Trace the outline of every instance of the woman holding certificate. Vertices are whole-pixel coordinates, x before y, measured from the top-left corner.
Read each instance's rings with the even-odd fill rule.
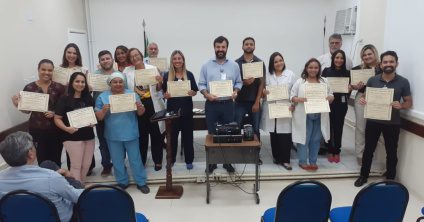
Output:
[[[161,78],[156,67],[144,63],[142,54],[137,48],[131,48],[128,52],[128,58],[132,65],[126,68],[124,71],[126,78],[128,89],[132,90],[141,97],[141,101],[146,110],[144,115],[138,117],[138,125],[140,132],[140,148],[143,164],[146,164],[149,141],[149,134],[151,141],[151,152],[155,171],[158,171],[162,169],[163,154],[163,138],[161,134],[165,131],[164,121],[151,123],[150,118],[154,113],[165,109],[165,105],[162,98],[162,94],[158,92],[156,88],[157,82]]]
[[[148,194],[150,190],[146,183],[147,177],[141,160],[139,148],[139,131],[137,123],[137,115],[140,116],[144,114],[145,110],[140,101],[139,96],[132,91],[125,88],[125,77],[119,72],[114,72],[109,77],[107,81],[112,89],[102,92],[96,100],[95,106],[96,116],[98,120],[105,120],[105,125],[104,136],[107,142],[113,165],[115,178],[120,188],[127,189],[129,180],[125,165],[125,156],[127,156],[132,173],[138,189],[143,193]]]
[[[293,146],[292,139],[291,113],[294,109],[289,100],[289,93],[296,79],[294,73],[290,70],[286,69],[286,65],[283,56],[278,52],[274,52],[270,57],[267,76],[266,74],[266,89],[264,89],[264,95],[266,95],[266,99],[264,105],[263,115],[261,121],[263,130],[270,133],[271,146],[274,163],[282,165],[286,170],[292,170],[292,166],[290,164],[290,154],[292,146]],[[277,109],[277,111],[283,111],[282,114],[288,114],[281,118],[271,117],[275,114],[272,106],[281,104],[285,110]],[[283,92],[272,90],[276,88],[280,88],[285,91]],[[273,94],[279,94],[277,95],[271,95]]]
[[[61,98],[56,105],[54,121],[57,127],[59,127],[62,131],[62,137],[63,145],[69,156],[71,164],[71,168],[70,171],[75,178],[81,182],[84,183],[86,175],[89,170],[94,152],[95,142],[94,137],[93,124],[79,128],[71,125],[67,113],[75,110],[94,106],[94,101],[89,91],[86,76],[81,72],[76,72],[71,75],[69,84],[68,85],[68,90],[67,95]]]
[[[321,67],[320,63],[317,59],[313,58],[306,63],[300,79],[295,82],[291,90],[291,101],[295,103],[295,109],[293,113],[292,126],[292,130],[293,142],[297,143],[297,149],[299,161],[299,165],[302,169],[310,171],[316,171],[318,168],[317,163],[317,158],[320,146],[321,137],[324,137],[325,141],[330,140],[329,111],[329,105],[334,99],[327,80],[321,77]],[[309,155],[309,165],[307,161]]]
[[[357,90],[355,98],[355,103],[354,107],[356,120],[355,133],[355,148],[357,161],[360,166],[362,162],[362,156],[364,151],[365,143],[365,132],[366,120],[364,117],[364,106],[360,104],[359,100],[363,95],[365,91],[366,87],[366,77],[363,81],[355,82],[352,75],[352,87]],[[380,62],[378,52],[375,46],[370,44],[364,46],[361,50],[360,54],[361,58],[361,64],[352,68],[351,74],[355,75],[356,72],[365,73],[370,73],[372,76],[383,73],[379,66]]]
[[[64,93],[65,88],[62,84],[52,81],[54,66],[52,60],[44,59],[38,63],[38,75],[39,79],[33,82],[28,84],[24,87],[23,91],[39,93],[49,95],[45,105],[45,111],[34,111],[30,109],[20,111],[30,114],[29,123],[29,132],[33,138],[35,146],[37,150],[37,159],[39,164],[46,160],[54,161],[59,166],[61,166],[61,155],[63,146],[60,139],[60,131],[55,125],[53,120],[55,107],[58,100]],[[20,95],[16,95],[12,97],[13,104],[17,107],[19,103],[23,102]],[[39,104],[27,104],[28,107],[35,106]]]
[[[70,75],[75,72],[82,72],[86,75],[88,73],[88,69],[82,66],[82,59],[80,51],[78,46],[74,43],[70,43],[65,47],[62,58],[62,63],[60,67],[56,67],[54,71],[53,80],[58,82],[64,85],[66,85],[69,83]]]
[[[331,66],[323,70],[322,76],[327,78],[334,94],[334,99],[330,106],[330,140],[326,145],[328,149],[328,154],[327,158],[330,163],[340,163],[340,154],[341,150],[344,121],[348,108],[348,102],[350,95],[352,89],[350,85],[350,72],[346,68],[346,58],[344,50],[336,50],[332,55],[331,62]]]
[[[126,67],[131,66],[130,62],[128,61],[127,52],[128,54],[128,49],[126,46],[120,45],[116,47],[114,54],[115,61],[117,65],[117,69],[121,72],[123,72]]]
[[[169,111],[178,112],[179,109],[181,117],[174,121],[172,129],[171,143],[173,156],[172,161],[174,164],[176,160],[179,132],[181,131],[182,135],[182,145],[184,148],[184,153],[186,168],[189,170],[193,169],[194,152],[193,143],[193,104],[192,97],[197,94],[198,88],[193,73],[186,70],[185,58],[182,52],[178,50],[174,50],[171,55],[169,72],[164,73],[163,82],[159,81],[158,86],[158,90],[163,89],[165,99],[167,99],[167,110]]]

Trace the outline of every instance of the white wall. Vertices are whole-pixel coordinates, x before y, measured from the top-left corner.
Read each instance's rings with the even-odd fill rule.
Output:
[[[0,14],[1,40],[0,67],[2,67],[2,85],[0,88],[0,111],[1,115],[0,128],[0,132],[27,120],[28,116],[19,112],[12,104],[10,98],[28,83],[37,79],[37,65],[40,60],[44,58],[49,58],[57,65],[61,64],[61,59],[63,51],[68,39],[67,34],[69,28],[82,29],[86,29],[82,0],[0,0]]]

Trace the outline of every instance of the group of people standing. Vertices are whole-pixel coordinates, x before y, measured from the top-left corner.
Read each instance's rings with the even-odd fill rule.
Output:
[[[242,43],[243,55],[234,62],[226,57],[229,42],[227,38],[220,36],[213,41],[215,56],[202,66],[197,84],[193,73],[187,69],[184,54],[179,50],[172,51],[168,71],[158,70],[157,83],[148,85],[137,85],[134,80],[137,70],[158,68],[149,64],[150,57],[157,57],[159,47],[154,42],[149,45],[149,55],[146,59],[137,48],[117,47],[114,54],[106,50],[98,52],[99,68],[93,74],[108,76],[107,83],[111,89],[101,92],[92,92],[87,80],[88,70],[82,66],[81,55],[77,45],[71,43],[65,47],[61,67],[72,73],[66,86],[53,81],[54,66],[52,61],[45,59],[41,60],[38,65],[39,79],[25,86],[23,90],[49,94],[49,111],[44,113],[40,112],[31,112],[29,123],[29,132],[33,138],[39,164],[48,159],[60,166],[63,146],[69,155],[71,172],[75,178],[83,183],[92,163],[95,143],[93,129],[96,128],[102,159],[102,176],[110,175],[113,166],[115,179],[121,188],[127,189],[129,182],[125,164],[126,155],[138,188],[142,193],[149,193],[145,168],[150,137],[152,158],[156,172],[162,169],[164,138],[164,123],[151,122],[150,118],[155,112],[165,109],[176,112],[180,110],[181,117],[173,124],[171,146],[175,163],[178,144],[178,137],[180,130],[186,166],[188,170],[193,169],[194,154],[193,143],[193,98],[199,90],[205,99],[205,111],[208,133],[214,134],[216,123],[227,123],[235,121],[241,126],[247,123],[252,124],[254,132],[260,140],[260,129],[270,134],[271,146],[274,162],[291,171],[290,154],[294,142],[296,146],[300,168],[309,171],[318,170],[317,159],[322,137],[328,149],[328,162],[340,163],[343,127],[351,91],[357,90],[355,101],[356,127],[355,132],[355,149],[357,153],[358,163],[362,165],[361,176],[354,184],[360,186],[365,183],[369,173],[374,150],[381,131],[385,137],[387,156],[387,179],[394,179],[396,172],[396,152],[399,133],[399,109],[408,109],[413,105],[408,81],[396,73],[397,55],[392,51],[385,52],[379,58],[376,48],[372,45],[365,45],[360,54],[362,63],[352,69],[367,69],[374,68],[376,76],[369,79],[367,83],[363,82],[349,84],[349,93],[333,93],[326,77],[349,77],[352,63],[341,48],[342,40],[341,35],[333,34],[329,39],[330,52],[317,58],[312,58],[307,61],[299,78],[287,68],[283,55],[275,51],[270,57],[267,70],[264,63],[262,78],[243,78],[242,64],[263,61],[254,55],[255,41],[252,37],[245,38]],[[364,111],[366,86],[395,88],[392,117],[391,121],[378,121],[364,118]],[[307,100],[305,94],[305,86],[311,84],[321,84],[326,86],[326,99],[330,105],[330,112],[306,114],[304,104]],[[84,107],[93,107],[99,124],[77,129],[70,126],[66,113]],[[134,94],[136,98],[135,112],[111,113],[109,95]],[[228,97],[218,97],[210,93],[210,81],[233,80],[233,94]],[[288,103],[292,118],[270,118],[268,114],[268,104],[281,102]],[[268,101],[266,86],[287,85],[289,100]],[[190,89],[185,97],[174,97],[167,90],[169,81],[190,81]],[[231,164],[224,164],[224,168],[231,173],[236,171]],[[19,94],[11,98],[16,107],[19,102]],[[206,170],[213,172],[217,165],[209,165]]]

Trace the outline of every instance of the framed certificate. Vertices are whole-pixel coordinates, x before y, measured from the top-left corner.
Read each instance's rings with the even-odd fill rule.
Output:
[[[161,72],[168,71],[168,67],[167,60],[166,58],[150,58],[149,56],[149,64],[150,64],[157,67]]]
[[[110,89],[109,85],[107,83],[108,75],[94,74],[88,74],[88,79],[87,77],[88,83],[92,88],[93,91],[98,91],[100,92],[105,91]]]
[[[97,120],[94,112],[93,107],[85,107],[87,108],[83,108],[72,111],[66,113],[68,118],[69,123],[71,127],[80,128],[88,126],[97,124]]]
[[[29,92],[25,91],[21,91],[20,94],[20,99],[18,103],[18,110],[28,111],[43,112],[47,112],[48,110],[49,94],[39,93]]]
[[[291,104],[289,103],[269,103],[268,106],[269,113],[269,117],[270,119],[279,118],[290,118],[292,117],[292,113],[289,109],[289,108]]]
[[[325,84],[321,83],[306,83],[304,86],[305,93],[305,98],[307,98],[307,100],[312,99],[318,99],[325,100],[327,96],[327,87]]]
[[[262,78],[264,73],[263,72],[263,62],[261,61],[262,62],[258,62],[246,63],[242,64],[243,78],[243,79],[256,78]]]
[[[133,111],[137,109],[135,104],[136,102],[135,95],[134,93],[131,93],[127,94],[123,94],[111,95],[109,96],[110,108],[110,112],[113,113],[117,113]]]
[[[289,99],[288,88],[289,87],[285,84],[282,85],[266,86],[266,90],[270,93],[267,96],[267,101],[274,101],[278,100]]]
[[[190,81],[168,81],[167,84],[167,91],[171,96],[172,97],[182,97],[189,96],[188,93],[189,90],[191,90],[191,85]]]
[[[394,88],[382,88],[366,87],[366,104],[364,110],[364,118],[380,120],[391,120],[392,108],[391,103],[393,102]]]
[[[367,84],[369,78],[375,76],[375,69],[373,68],[371,69],[366,69],[354,70],[350,70],[351,76],[351,84],[354,85],[358,84],[360,82]]]
[[[319,113],[326,113],[330,112],[329,102],[327,100],[317,99],[308,99],[305,103],[304,101],[305,112],[306,114]]]
[[[213,81],[209,82],[210,94],[211,94],[217,97],[231,97],[233,93],[233,85],[232,80],[224,80],[220,81]]]
[[[327,77],[331,90],[335,93],[349,93],[349,77]]]
[[[159,75],[158,70],[155,68],[151,69],[143,69],[135,70],[135,84],[138,86],[145,86],[157,83],[156,78],[157,75]]]

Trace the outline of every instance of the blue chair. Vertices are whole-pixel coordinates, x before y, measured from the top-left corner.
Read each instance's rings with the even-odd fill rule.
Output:
[[[60,222],[60,218],[58,214],[57,210],[54,204],[48,199],[39,194],[25,190],[17,190],[8,193],[1,198],[0,203],[0,221],[5,222],[25,222],[32,221],[55,222]]]
[[[409,193],[405,186],[399,183],[392,181],[384,181],[372,183],[362,189],[356,196],[352,206],[335,208],[330,211],[330,220],[333,222],[374,222],[378,221],[391,222],[402,222],[409,199]]]
[[[133,199],[131,197],[128,193],[120,188],[108,185],[93,185],[83,191],[79,198],[76,207],[78,222],[91,222],[95,221],[108,222],[147,222],[148,220],[143,214],[135,212]]]
[[[423,216],[422,216],[418,218],[416,222],[419,222],[424,221],[424,216]],[[424,208],[422,208],[421,213],[424,215]]]
[[[330,191],[325,185],[317,181],[298,181],[286,187],[278,196],[276,207],[266,210],[262,218],[262,222],[326,222],[328,221],[332,198]]]

